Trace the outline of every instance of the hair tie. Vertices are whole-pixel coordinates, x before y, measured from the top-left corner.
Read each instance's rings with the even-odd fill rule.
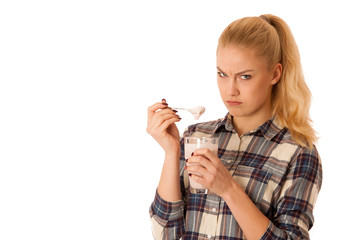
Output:
[[[271,25],[270,21],[268,17],[264,15],[263,15],[259,16],[259,17],[267,22]]]

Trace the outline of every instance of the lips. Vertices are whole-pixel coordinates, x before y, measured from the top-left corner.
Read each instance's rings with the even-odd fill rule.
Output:
[[[242,102],[236,101],[226,101],[227,105],[232,106],[237,106],[242,104]]]

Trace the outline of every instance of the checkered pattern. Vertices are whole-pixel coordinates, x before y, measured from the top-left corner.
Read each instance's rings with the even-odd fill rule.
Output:
[[[237,134],[232,124],[231,116],[229,113],[225,118],[210,122],[192,125],[185,131],[184,136],[202,137],[212,136],[219,137],[219,143],[218,156],[224,165],[230,172],[235,180],[244,190],[256,205],[271,222],[261,239],[309,239],[308,231],[314,223],[313,210],[322,181],[322,166],[315,146],[311,151],[307,148],[300,147],[292,138],[288,129],[284,128],[273,118],[269,120],[256,129],[241,136]],[[171,203],[165,201],[156,193],[155,199],[150,208],[150,213],[154,239],[160,239],[227,239],[236,240],[245,239],[243,232],[223,199],[212,193],[206,194],[190,194],[187,172],[183,170],[185,165],[183,139],[181,143],[180,176],[183,200]]]

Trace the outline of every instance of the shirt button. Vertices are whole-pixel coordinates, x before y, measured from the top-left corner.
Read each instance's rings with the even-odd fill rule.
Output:
[[[209,239],[211,239],[212,236],[210,234],[206,237]]]
[[[215,212],[218,210],[216,208],[212,208],[212,212],[216,213]]]

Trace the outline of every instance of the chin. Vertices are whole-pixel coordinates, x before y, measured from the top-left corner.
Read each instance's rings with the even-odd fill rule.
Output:
[[[228,108],[227,108],[230,114],[234,117],[243,117],[249,115],[249,114],[245,112],[238,109]]]

